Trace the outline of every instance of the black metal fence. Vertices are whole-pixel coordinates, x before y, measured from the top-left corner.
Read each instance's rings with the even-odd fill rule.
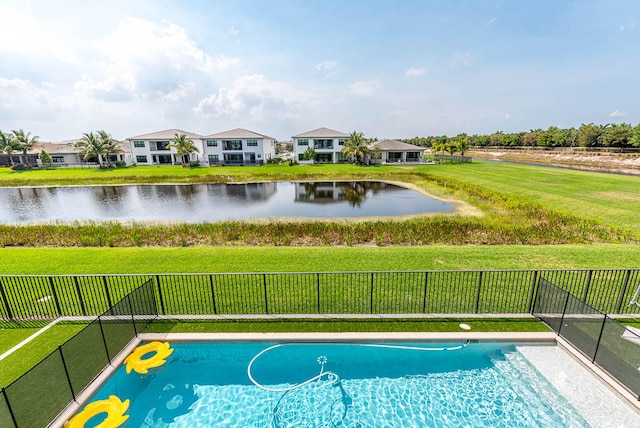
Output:
[[[541,276],[533,310],[534,315],[550,326],[558,335],[566,340],[593,362],[614,377],[640,400],[640,335],[635,331],[626,327],[602,313],[569,292],[562,289]]]
[[[471,163],[473,158],[466,156],[445,155],[439,154],[434,154],[433,159],[439,163],[456,163],[454,164],[463,163]]]
[[[159,313],[165,315],[362,314],[518,314],[531,313],[538,280],[542,276],[602,312],[612,314],[639,314],[640,307],[629,304],[640,283],[640,269],[580,269],[574,270],[441,271],[367,272],[303,273],[243,273],[140,275],[0,276],[0,319],[11,320],[51,319],[59,316],[98,315],[131,290],[150,280],[155,291]]]
[[[0,405],[0,427],[40,428],[46,426],[80,394],[130,341],[148,325],[157,315],[155,292],[152,281],[147,281],[126,295],[39,363],[7,387],[1,390]]]

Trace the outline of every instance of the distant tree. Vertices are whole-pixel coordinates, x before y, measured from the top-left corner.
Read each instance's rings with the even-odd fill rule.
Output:
[[[493,146],[498,146],[502,145],[502,139],[504,135],[502,131],[497,131],[489,136],[490,145]]]
[[[600,143],[600,138],[602,131],[602,127],[598,125],[594,125],[592,122],[588,124],[583,124],[578,128],[577,133],[576,140],[576,144],[581,147],[597,147]]]
[[[465,137],[466,138],[458,138],[456,142],[456,147],[458,152],[459,151],[463,157],[465,153],[466,152],[470,149],[469,139]]]
[[[19,145],[19,149],[22,153],[22,163],[28,166],[28,161],[27,152],[33,149],[34,145],[39,142],[39,137],[34,135],[35,136],[31,137],[31,132],[26,132],[22,129],[17,130],[12,130],[12,139]]]
[[[40,160],[43,165],[48,165],[52,164],[52,158],[44,149],[40,152],[39,157]]]
[[[528,132],[523,133],[522,139],[522,143],[524,146],[533,147],[537,145],[537,140],[540,133],[544,132],[544,131],[540,129],[535,129],[537,130],[531,130]]]
[[[119,153],[123,150],[120,150],[121,142],[116,140],[112,138],[110,134],[103,130],[99,130],[101,131],[97,131],[98,137],[104,145],[104,154],[106,161],[107,165],[111,166],[111,161],[110,159],[111,155]]]
[[[632,136],[630,140],[629,141],[630,145],[634,147],[640,148],[640,123],[633,128],[632,132]]]
[[[100,168],[104,167],[102,159],[106,152],[105,142],[92,132],[84,133],[81,139],[75,143],[75,147],[79,149],[78,155],[82,156],[85,161],[93,157],[96,157]]]
[[[362,164],[364,159],[365,155],[369,154],[370,150],[367,145],[367,142],[362,133],[357,132],[353,131],[350,135],[348,139],[344,142],[344,146],[342,150],[343,155],[348,158],[351,157],[354,164]]]
[[[189,165],[189,158],[192,153],[199,153],[199,151],[192,140],[188,140],[185,134],[175,134],[174,138],[168,146],[170,148],[175,148],[177,156],[182,156],[183,166]]]
[[[601,140],[604,147],[616,147],[623,148],[629,146],[633,135],[633,129],[631,125],[626,123],[619,124],[612,124],[603,129]]]
[[[5,152],[8,156],[12,167],[16,164],[13,159],[13,152],[19,151],[20,147],[18,143],[14,140],[12,135],[6,134],[0,131],[0,152]]]
[[[477,146],[484,147],[489,145],[490,144],[490,140],[489,136],[485,135],[481,135],[475,136],[474,134],[473,140],[473,144]]]
[[[316,152],[313,146],[308,146],[304,153],[303,154],[303,159],[308,161],[312,161],[312,163],[315,163],[315,160]]]

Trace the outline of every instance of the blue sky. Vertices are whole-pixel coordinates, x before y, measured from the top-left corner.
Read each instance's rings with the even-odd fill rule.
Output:
[[[281,139],[323,126],[347,132],[357,130],[369,137],[396,138],[460,133],[482,134],[520,131],[551,126],[569,127],[587,123],[640,123],[640,55],[640,2],[575,0],[495,1],[270,0],[206,1],[11,1],[0,2],[0,131],[22,128],[40,136],[44,142],[79,138],[83,132],[104,129],[119,139],[169,128],[177,128],[206,135],[240,127]]]

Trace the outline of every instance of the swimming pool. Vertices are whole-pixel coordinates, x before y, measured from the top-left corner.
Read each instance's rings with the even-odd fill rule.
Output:
[[[279,427],[305,426],[314,427],[435,426],[510,426],[527,427],[550,426],[590,426],[589,422],[578,412],[513,344],[497,343],[364,343],[172,343],[173,352],[160,367],[150,369],[147,374],[126,373],[125,366],[120,367],[90,401],[105,400],[112,396],[130,400],[127,427],[190,427],[226,426]],[[104,419],[104,415],[94,417],[93,422]]]

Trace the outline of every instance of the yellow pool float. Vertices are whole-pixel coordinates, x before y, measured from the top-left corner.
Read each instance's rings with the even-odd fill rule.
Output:
[[[141,374],[146,374],[150,368],[158,367],[166,363],[166,358],[172,354],[173,350],[170,346],[169,342],[164,342],[154,341],[138,347],[122,362],[126,365],[126,371],[128,375],[133,370]],[[155,353],[147,358],[142,358],[148,353]]]
[[[101,400],[93,402],[87,405],[81,412],[77,414],[64,425],[65,428],[84,428],[86,423],[95,416],[102,413],[106,413],[107,417],[102,422],[95,426],[95,428],[115,428],[120,426],[130,417],[124,414],[128,408],[130,403],[129,398],[122,402],[116,395],[112,395],[106,400]]]

